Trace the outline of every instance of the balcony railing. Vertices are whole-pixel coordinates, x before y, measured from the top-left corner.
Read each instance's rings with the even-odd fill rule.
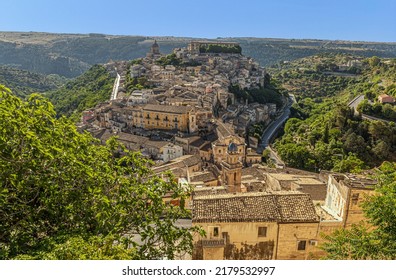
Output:
[[[223,239],[203,239],[202,242],[202,246],[205,247],[224,247],[225,245],[225,240]]]

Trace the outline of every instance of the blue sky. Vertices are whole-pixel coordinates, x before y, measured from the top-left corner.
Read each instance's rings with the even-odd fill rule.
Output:
[[[177,0],[173,1],[145,0],[136,1],[132,0],[105,1],[101,0],[1,0],[0,31],[32,31],[66,33],[100,33],[118,35],[177,36],[209,38],[224,37],[246,37],[348,40],[390,42],[396,42],[396,0],[260,0],[219,1],[213,0]]]

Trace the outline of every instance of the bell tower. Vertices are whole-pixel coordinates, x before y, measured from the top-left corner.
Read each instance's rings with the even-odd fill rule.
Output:
[[[239,155],[238,148],[237,144],[231,142],[228,146],[225,160],[223,160],[221,164],[222,166],[222,180],[224,185],[226,186],[229,193],[241,192],[241,178],[242,164],[239,160]]]
[[[151,47],[149,52],[146,55],[147,58],[155,59],[160,57],[161,55],[160,51],[159,46],[156,40],[155,40]]]
[[[160,53],[159,48],[159,44],[158,46],[156,39],[151,47],[151,53],[154,55],[159,55]]]

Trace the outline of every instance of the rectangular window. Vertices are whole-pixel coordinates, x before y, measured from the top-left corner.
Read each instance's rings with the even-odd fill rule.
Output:
[[[258,227],[258,237],[266,237],[267,235],[267,227]]]
[[[359,197],[359,193],[355,193],[357,194],[353,194],[352,197],[352,201],[353,205],[357,205],[358,203]]]
[[[213,232],[213,236],[215,237],[219,236],[219,228],[218,227],[214,227]]]
[[[305,250],[306,248],[306,240],[302,240],[298,241],[298,250]]]

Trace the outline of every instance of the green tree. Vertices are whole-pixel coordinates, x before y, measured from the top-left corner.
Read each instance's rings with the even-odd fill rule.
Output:
[[[184,201],[188,196],[188,191],[177,184],[170,173],[166,181],[153,174],[149,168],[150,162],[141,157],[139,153],[129,152],[113,138],[108,141],[106,145],[102,145],[88,133],[80,134],[72,123],[65,118],[56,119],[52,104],[39,95],[33,95],[25,102],[12,95],[7,88],[0,86],[0,187],[0,259],[152,259],[165,258],[172,259],[179,253],[192,252],[192,236],[197,229],[180,228],[174,225],[178,219],[189,217],[190,213],[184,206]],[[167,205],[162,199],[165,194],[181,201],[180,206]]]
[[[389,145],[385,142],[381,140],[380,140],[375,146],[372,150],[375,155],[380,159],[386,159],[388,155],[389,155],[390,149]]]
[[[45,96],[49,98],[51,102],[55,105],[55,109],[59,117],[62,115],[70,116],[74,113],[80,113],[84,110],[96,106],[98,103],[109,100],[112,90],[114,82],[114,76],[113,78],[103,65],[94,65],[86,72],[80,76],[68,82],[62,87],[54,91],[47,92]]]
[[[381,61],[379,57],[375,56],[372,57],[368,59],[370,66],[374,67],[379,65],[379,64]]]
[[[341,229],[334,232],[333,234],[324,236],[327,241],[322,247],[327,254],[327,258],[332,259],[396,259],[396,167],[396,163],[384,162],[381,166],[377,175],[378,183],[376,187],[376,194],[368,197],[363,204],[363,209],[368,219],[368,223],[362,223],[355,225],[350,229]]]
[[[306,169],[314,169],[314,167],[309,164],[313,161],[309,161],[312,157],[312,156],[310,152],[305,146],[291,143],[289,143],[278,148],[278,152],[281,157],[286,163],[286,164],[297,168]]]
[[[365,165],[363,161],[356,156],[356,154],[351,153],[350,152],[346,158],[342,158],[342,160],[337,162],[334,166],[333,170],[339,172],[347,172],[358,173],[362,171],[365,167]]]
[[[262,157],[266,163],[267,162],[270,160],[270,150],[268,149],[264,149],[266,150],[263,150],[262,155]]]

